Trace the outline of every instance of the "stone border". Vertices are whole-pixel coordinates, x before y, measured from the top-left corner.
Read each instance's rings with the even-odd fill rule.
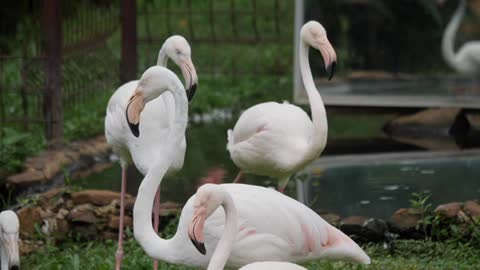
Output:
[[[107,155],[111,152],[111,148],[107,143],[105,137],[102,135],[93,138],[74,142],[55,150],[45,150],[33,157],[28,158],[22,163],[23,171],[17,174],[11,175],[7,177],[4,183],[8,187],[23,187],[46,183],[53,180],[55,176],[63,172],[64,167],[68,166],[86,158],[91,159],[103,155]]]

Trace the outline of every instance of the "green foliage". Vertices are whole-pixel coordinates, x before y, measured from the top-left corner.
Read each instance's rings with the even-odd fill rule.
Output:
[[[368,266],[359,265],[343,262],[317,261],[304,265],[309,269],[313,270],[320,269],[338,269],[355,270],[359,269],[378,270],[433,269],[437,270],[464,269],[477,269],[480,264],[480,249],[467,243],[418,241],[410,240],[398,240],[395,244],[395,253],[391,254],[380,245],[372,244],[365,247],[365,251],[372,259],[372,264]],[[38,250],[34,253],[22,258],[22,268],[38,270],[55,269],[88,269],[109,270],[114,268],[115,259],[116,241],[109,240],[104,242],[97,241],[78,243],[69,242],[57,247],[49,245]],[[122,269],[151,269],[152,262],[130,234],[124,242],[125,255]],[[164,270],[185,270],[193,268],[176,266],[161,262],[159,269]]]
[[[24,159],[29,156],[43,148],[45,146],[45,142],[42,137],[35,136],[38,135],[33,133],[27,132],[23,132],[13,128],[7,127],[2,127],[0,132],[2,136],[1,140],[0,155],[0,168],[1,168],[7,171],[15,171],[19,169]]]

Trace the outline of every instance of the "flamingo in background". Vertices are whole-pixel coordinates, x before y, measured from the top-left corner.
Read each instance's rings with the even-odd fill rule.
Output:
[[[199,251],[205,254],[207,250],[215,248],[208,266],[207,270],[222,270],[226,264],[231,267],[247,266],[240,269],[305,269],[292,264],[280,262],[285,261],[303,262],[318,259],[337,259],[366,264],[370,264],[370,259],[356,243],[342,232],[329,224],[309,208],[295,200],[274,190],[262,187],[240,184],[206,184],[198,189],[196,195],[191,198],[183,210],[179,227],[183,225],[182,217],[193,212],[193,216],[188,227],[188,235]],[[256,264],[253,262],[273,261],[266,263]],[[225,211],[218,209],[221,205]]]
[[[304,167],[319,156],[326,145],[328,128],[325,108],[321,97],[315,86],[310,69],[308,53],[310,45],[319,50],[323,57],[327,71],[330,73],[329,80],[333,76],[336,64],[336,54],[327,37],[327,33],[321,24],[311,20],[303,26],[300,33],[301,44],[300,49],[300,67],[304,85],[308,96],[313,120],[299,107],[286,103],[269,102],[256,105],[246,110],[240,117],[232,130],[228,130],[228,138],[227,149],[233,162],[241,169],[234,182],[238,182],[243,172],[247,172],[277,178],[279,190],[283,192],[291,176]]]
[[[442,41],[442,53],[445,60],[449,65],[459,73],[471,75],[480,75],[480,41],[471,41],[466,43],[455,53],[454,49],[455,37],[466,11],[467,5],[467,0],[460,0],[459,5],[445,30]],[[439,4],[444,4],[447,0],[438,0]]]
[[[108,143],[112,146],[114,153],[119,156],[122,169],[122,176],[120,206],[120,217],[118,247],[116,253],[116,270],[120,269],[123,256],[123,229],[124,203],[127,169],[132,160],[141,173],[145,175],[156,159],[162,155],[162,136],[174,127],[176,104],[170,92],[166,93],[155,99],[145,106],[142,115],[142,127],[133,124],[131,133],[125,119],[126,106],[140,82],[136,80],[127,83],[119,87],[109,100],[105,121],[105,135]],[[165,41],[159,53],[157,66],[166,66],[169,57],[179,66],[185,79],[189,99],[194,96],[198,80],[195,68],[191,60],[191,50],[187,41],[182,36],[172,36]],[[186,143],[184,135],[183,141],[175,156],[176,161],[172,166],[170,173],[178,171],[183,165]],[[160,200],[160,193],[158,192],[155,202],[154,221],[155,230],[158,231]],[[158,263],[154,261],[154,270],[158,267]],[[181,106],[188,106],[187,102]]]
[[[1,244],[0,248],[1,264],[1,270],[18,270],[20,265],[19,254],[18,242],[19,236],[19,221],[17,216],[14,212],[10,210],[0,212],[0,238]]]

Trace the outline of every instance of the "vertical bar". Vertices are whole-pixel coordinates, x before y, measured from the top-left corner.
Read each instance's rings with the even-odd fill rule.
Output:
[[[194,30],[193,25],[192,8],[192,1],[190,0],[188,0],[187,12],[188,14],[188,24],[190,35],[190,41],[193,41],[195,38]]]
[[[44,37],[46,52],[46,86],[44,96],[44,116],[46,124],[45,134],[50,146],[57,146],[63,142],[63,111],[61,95],[62,87],[62,73],[61,69],[62,55],[62,29],[61,6],[62,1],[54,0],[44,0],[43,4],[44,32]]]
[[[209,2],[209,20],[211,31],[211,37],[213,41],[216,41],[215,27],[214,20],[214,11],[213,1],[211,0]]]
[[[167,20],[167,28],[168,36],[170,36],[172,35],[171,18],[171,5],[170,0],[167,0],[166,14]]]
[[[279,40],[280,40],[280,35],[279,18],[280,9],[279,6],[279,0],[275,0],[274,5],[274,17],[275,29],[276,39]]]
[[[252,25],[254,30],[255,36],[255,42],[258,42],[259,40],[259,35],[257,25],[257,9],[256,0],[252,0],[252,5],[253,9],[252,16]]]
[[[120,78],[121,82],[125,82],[131,80],[136,77],[137,69],[137,40],[136,17],[136,0],[122,0],[121,13],[122,41],[122,49]]]
[[[238,37],[238,31],[236,23],[235,5],[235,0],[231,0],[230,3],[230,15],[232,27],[232,31],[233,33],[234,39],[237,39]]]
[[[296,0],[295,3],[294,31],[294,90],[294,102],[298,103],[305,92],[301,77],[300,71],[299,56],[299,48],[300,44],[299,42],[300,30],[304,22],[304,0]]]

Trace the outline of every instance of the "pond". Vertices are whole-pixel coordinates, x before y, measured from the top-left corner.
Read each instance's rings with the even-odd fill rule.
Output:
[[[460,155],[461,151],[446,152],[441,157],[428,151],[418,152],[423,149],[417,146],[392,140],[381,132],[381,128],[386,119],[391,119],[392,115],[342,115],[329,116],[330,129],[327,147],[321,157],[304,171],[310,176],[302,184],[306,204],[313,208],[331,211],[343,215],[363,215],[379,217],[387,217],[400,207],[407,207],[410,193],[429,189],[433,194],[432,198],[434,203],[477,198],[480,194],[480,182],[474,177],[480,175],[480,153]],[[204,121],[192,121],[187,130],[187,149],[184,167],[173,179],[165,179],[162,183],[162,201],[169,200],[183,203],[194,193],[202,178],[213,169],[219,168],[225,171],[224,182],[230,182],[238,172],[236,166],[232,163],[226,150],[226,129],[233,127],[234,122],[228,118],[222,119],[209,119],[208,124]],[[79,180],[75,180],[72,184],[87,188],[120,190],[121,167],[118,164],[101,172]],[[143,177],[135,168],[131,167],[128,174],[127,192],[136,196],[137,189]],[[272,181],[266,177],[247,175],[243,178],[245,183],[267,186],[273,185]],[[296,180],[292,179],[286,191],[288,195],[298,198]],[[361,132],[354,129],[359,125],[363,126]],[[356,123],[349,126],[345,126],[347,122]],[[455,143],[452,138],[442,138]]]

